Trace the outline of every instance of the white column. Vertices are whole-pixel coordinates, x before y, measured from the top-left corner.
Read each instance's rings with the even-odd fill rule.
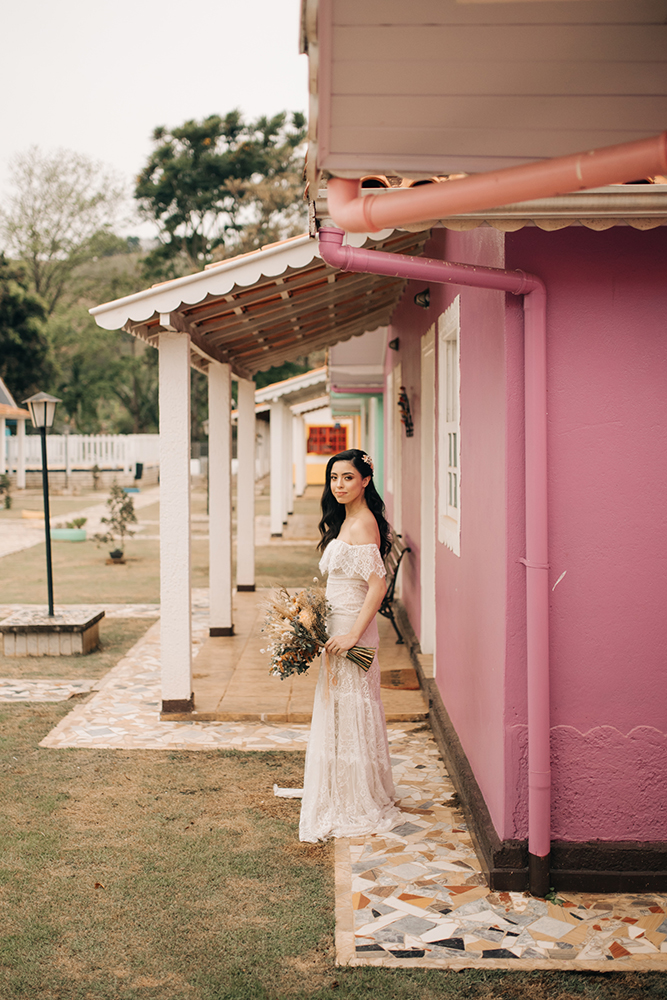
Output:
[[[369,454],[369,423],[369,410],[368,399],[362,396],[361,403],[362,440],[364,450]]]
[[[25,443],[25,418],[17,418],[17,465],[16,469],[17,479],[17,489],[25,489],[26,485],[26,466]]]
[[[186,334],[163,332],[159,337],[160,483],[160,547],[162,712],[184,712],[193,709],[191,654],[191,576],[190,521],[190,341]]]
[[[376,396],[371,396],[369,400],[368,441],[368,454],[372,457],[375,462],[379,459],[378,443],[378,400]]]
[[[6,455],[7,444],[6,435],[6,420],[4,417],[0,417],[0,475],[5,474],[7,470]]]
[[[283,406],[284,417],[283,428],[285,455],[285,514],[289,515],[293,514],[294,508],[294,478],[293,455],[293,439],[292,416],[291,409],[287,406]],[[285,524],[288,516],[284,516]]]
[[[238,415],[237,448],[238,469],[237,476],[237,567],[236,571],[237,591],[255,591],[255,382],[243,379],[238,379]]]
[[[209,635],[214,636],[230,636],[234,634],[232,611],[232,531],[231,508],[231,367],[227,364],[211,362],[208,372],[209,406],[209,561],[210,615]]]
[[[65,478],[66,488],[69,489],[72,467],[69,437],[70,439],[69,431],[66,431],[64,435],[65,457]]]
[[[305,426],[303,416],[299,414],[295,414],[293,418],[293,448],[295,471],[295,490],[296,496],[303,496],[307,485],[306,470],[306,449]]]
[[[275,401],[271,403],[270,414],[270,528],[272,537],[282,537],[284,516],[284,497],[285,493],[284,478],[284,419],[283,415],[284,405],[279,401]]]

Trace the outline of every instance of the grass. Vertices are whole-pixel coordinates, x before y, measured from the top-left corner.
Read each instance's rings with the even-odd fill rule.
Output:
[[[106,565],[107,548],[99,548],[91,541],[76,543],[53,541],[52,547],[55,604],[100,603],[160,603],[159,540],[141,540],[137,537],[126,543],[126,565]],[[1,601],[8,603],[47,603],[45,548],[44,542],[31,548],[5,556],[1,561],[2,572]],[[284,549],[266,546],[256,548],[256,583],[258,587],[283,586],[302,586],[318,574],[318,552],[305,546]],[[208,587],[208,540],[192,535],[192,587]]]
[[[55,604],[103,603],[158,603],[160,599],[159,558],[159,539],[145,538],[139,533],[125,543],[126,565],[105,565],[109,546],[98,547],[93,540],[76,543],[54,540],[52,544]],[[300,545],[292,547],[276,546],[257,546],[256,551],[256,583],[257,587],[302,586],[318,574],[319,555],[314,547]],[[2,558],[0,602],[46,604],[46,567],[44,542]],[[206,522],[194,521],[192,527],[192,587],[207,587],[209,558]],[[106,493],[101,492],[92,496],[76,498],[54,498],[54,503],[70,505],[54,511],[54,517],[106,499]],[[159,523],[159,513],[159,502],[137,511],[138,522],[145,523],[145,535],[159,536]],[[296,501],[296,509],[303,514],[316,514],[319,502],[310,489],[306,496]],[[191,496],[192,514],[206,514],[206,493],[197,489]],[[41,496],[27,496],[24,506],[30,501],[34,509],[40,508]],[[257,501],[258,513],[262,504],[268,505],[268,497],[258,496]],[[15,508],[9,514],[17,516]]]
[[[104,676],[137,641],[153,623],[156,619],[120,618],[105,618],[100,621],[100,647],[92,653],[82,656],[5,657],[0,650],[0,678],[39,678],[94,679]]]
[[[101,492],[96,494],[73,497],[62,497],[50,495],[49,500],[51,518],[64,517],[73,511],[77,511],[104,502],[107,494]],[[0,507],[0,520],[22,520],[22,510],[26,510],[43,512],[43,496],[41,491],[27,491],[23,493],[12,493],[12,504],[11,508]]]
[[[55,604],[100,603],[159,603],[159,541],[135,543],[131,540],[126,547],[128,562],[124,565],[106,565],[107,548],[99,548],[91,541],[76,543],[52,541],[52,549]],[[8,603],[47,603],[45,547],[43,543],[3,557],[1,561],[3,582],[2,589],[2,600]],[[204,582],[195,582],[194,586],[204,586]],[[193,550],[203,543],[193,544]]]
[[[433,1000],[474,997],[480,1000],[616,1000],[638,997],[653,1000],[667,996],[667,984],[662,974],[509,973],[472,970],[460,972],[335,967],[333,947],[333,851],[331,845],[305,845],[297,840],[299,801],[273,798],[273,781],[287,785],[301,781],[304,754],[294,752],[43,750],[36,745],[68,710],[64,705],[22,705],[0,707],[0,767],[3,808],[0,818],[0,904],[3,916],[0,944],[0,996],[5,1000],[307,1000],[376,1000]]]

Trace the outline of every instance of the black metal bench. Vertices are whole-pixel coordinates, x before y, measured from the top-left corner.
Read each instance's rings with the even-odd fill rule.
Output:
[[[390,620],[398,637],[397,644],[403,644],[404,640],[398,628],[393,611],[393,602],[395,598],[395,590],[398,571],[402,560],[405,554],[411,552],[410,547],[404,546],[400,540],[402,536],[392,532],[392,546],[384,561],[386,572],[386,581],[387,589],[382,603],[379,609],[379,613]]]

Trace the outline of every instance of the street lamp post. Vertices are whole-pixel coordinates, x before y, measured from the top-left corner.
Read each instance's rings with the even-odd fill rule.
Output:
[[[52,426],[54,418],[56,406],[60,399],[43,392],[39,392],[23,402],[28,405],[33,426],[39,431],[41,438],[42,476],[45,529],[49,617],[54,617],[53,584],[49,501],[46,438],[47,429]]]

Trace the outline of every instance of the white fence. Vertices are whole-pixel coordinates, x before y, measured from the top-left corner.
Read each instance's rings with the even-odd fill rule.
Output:
[[[141,463],[146,467],[159,466],[159,434],[105,435],[47,435],[47,457],[49,470],[63,469],[67,471],[80,470],[89,470],[96,466],[101,470],[122,469],[126,472],[132,471],[137,463]],[[41,452],[40,435],[25,435],[25,466],[27,470],[41,469]],[[14,471],[18,464],[18,437],[5,437],[7,448],[7,469]]]

